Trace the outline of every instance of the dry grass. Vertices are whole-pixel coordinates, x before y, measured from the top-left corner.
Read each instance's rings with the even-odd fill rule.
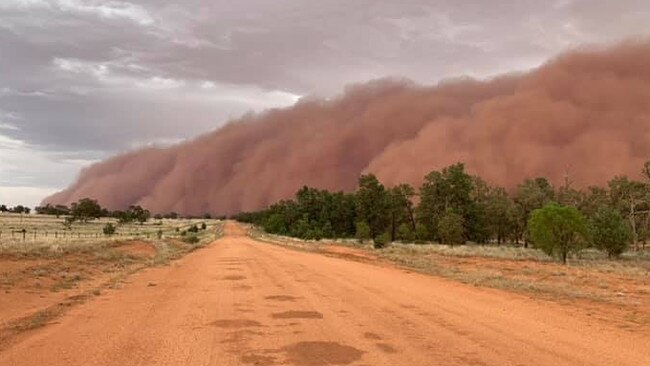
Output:
[[[222,235],[224,222],[216,220],[164,220],[159,224],[152,222],[141,225],[125,225],[118,228],[124,235],[107,237],[100,233],[104,225],[112,220],[100,220],[86,224],[75,224],[67,238],[39,235],[34,238],[27,235],[25,241],[12,239],[4,234],[8,231],[25,228],[28,232],[51,233],[62,226],[63,219],[51,216],[27,215],[22,218],[18,215],[1,215],[0,228],[4,233],[0,239],[0,290],[2,294],[0,301],[0,347],[21,333],[47,324],[50,320],[68,311],[71,307],[92,297],[101,295],[102,290],[119,287],[126,277],[146,267],[163,265],[211,242]],[[192,225],[204,223],[208,226],[197,233],[198,243],[190,244],[183,242],[181,233]],[[16,318],[16,315],[25,312],[21,306],[28,303],[40,309],[30,315]],[[162,230],[162,237],[157,237],[158,230]]]

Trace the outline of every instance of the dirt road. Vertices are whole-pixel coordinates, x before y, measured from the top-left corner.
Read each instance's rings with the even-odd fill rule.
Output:
[[[0,365],[295,365],[313,366],[347,365],[650,365],[650,342],[648,337],[613,327],[577,312],[569,313],[562,307],[501,291],[481,289],[386,266],[378,266],[292,250],[254,241],[234,224],[227,224],[225,236],[207,248],[195,252],[167,267],[150,269],[130,277],[124,287],[104,294],[72,310],[54,323],[31,333],[0,353]]]

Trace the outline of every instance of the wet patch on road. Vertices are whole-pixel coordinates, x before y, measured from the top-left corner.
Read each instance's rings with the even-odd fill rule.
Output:
[[[252,320],[244,319],[220,319],[209,324],[221,328],[238,328],[257,327],[261,327],[262,325],[260,322]]]
[[[228,276],[222,277],[223,280],[235,281],[247,279],[246,278],[245,276],[237,275],[230,275]]]
[[[268,300],[281,301],[291,301],[291,302],[295,301],[300,298],[296,297],[287,295],[273,295],[271,296],[267,296],[264,298]]]
[[[315,311],[285,311],[287,312],[276,313],[272,314],[272,317],[278,319],[323,319],[323,314]]]
[[[365,333],[364,334],[364,338],[374,340],[380,340],[383,338],[377,334],[371,332],[367,332]]]
[[[397,353],[397,349],[396,349],[392,346],[390,344],[384,343],[376,343],[375,345],[382,351],[386,353]]]
[[[299,366],[317,366],[340,365],[347,365],[359,360],[363,356],[364,352],[356,348],[335,342],[312,341],[310,342],[299,342],[283,348],[287,355],[288,361],[292,364]]]
[[[238,285],[240,286],[235,286],[231,288],[234,290],[243,291],[247,291],[252,289],[253,288],[252,286],[244,285]]]

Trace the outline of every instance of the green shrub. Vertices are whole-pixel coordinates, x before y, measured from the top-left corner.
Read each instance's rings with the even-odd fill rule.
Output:
[[[440,220],[438,224],[438,234],[442,243],[451,245],[458,244],[464,244],[465,242],[464,220],[462,216],[457,214],[452,211],[448,211]]]
[[[370,229],[369,225],[365,222],[364,221],[360,221],[356,223],[356,238],[359,242],[363,243],[365,240],[369,240],[371,238]]]
[[[375,249],[379,249],[383,248],[388,244],[390,243],[390,234],[387,232],[380,235],[373,240],[373,246]]]
[[[201,240],[195,235],[188,235],[183,238],[183,242],[190,244],[195,244],[199,242]]]
[[[602,207],[594,214],[589,223],[592,241],[595,247],[607,253],[610,258],[617,257],[621,255],[628,247],[632,239],[632,234],[624,219],[617,210],[610,207]]]
[[[107,223],[103,228],[103,234],[109,236],[114,235],[116,232],[116,226],[111,223]]]

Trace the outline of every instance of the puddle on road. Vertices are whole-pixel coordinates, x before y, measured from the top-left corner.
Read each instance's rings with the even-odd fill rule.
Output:
[[[287,312],[276,313],[272,314],[272,317],[278,319],[323,319],[323,314],[315,311],[285,311]]]

